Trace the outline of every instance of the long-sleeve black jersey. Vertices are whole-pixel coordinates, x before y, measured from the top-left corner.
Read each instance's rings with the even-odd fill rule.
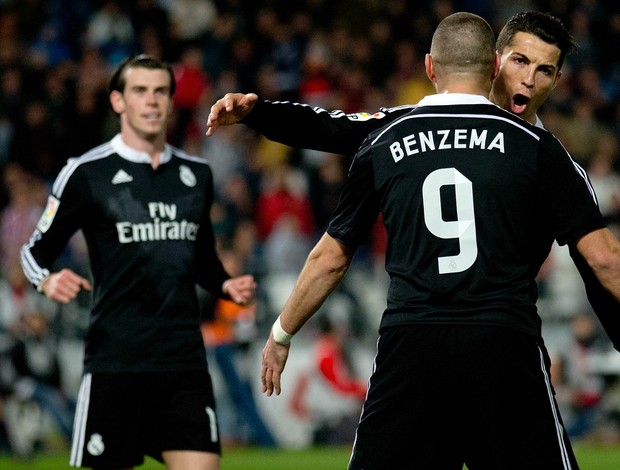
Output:
[[[229,277],[215,252],[214,239],[209,213],[213,197],[212,171],[205,160],[190,156],[167,145],[159,167],[153,170],[149,156],[126,146],[119,135],[110,141],[77,158],[69,160],[56,179],[46,208],[31,239],[22,249],[22,264],[29,281],[38,286],[50,273],[54,262],[72,235],[79,229],[83,231],[88,247],[94,287],[92,312],[85,347],[85,370],[91,372],[196,370],[205,368],[205,355],[200,333],[196,283],[221,296],[221,284]]]
[[[593,191],[585,175],[551,134],[530,125],[479,96],[449,94],[426,97],[416,109],[369,135],[354,159],[338,205],[326,232],[347,246],[356,247],[366,239],[378,215],[382,213],[388,237],[386,265],[391,281],[382,326],[415,322],[499,325],[535,335],[540,335],[540,320],[536,311],[537,296],[535,278],[555,239],[561,244],[573,243],[585,234],[604,226]]]
[[[363,113],[347,114],[339,110],[330,111],[317,107],[289,102],[274,102],[259,100],[252,111],[242,122],[272,140],[298,148],[307,148],[321,151],[353,155],[359,148],[368,134],[388,124],[415,109],[415,105],[380,109],[372,113]],[[571,255],[584,282],[589,301],[616,349],[620,351],[620,317],[617,313],[620,309],[620,304],[600,283],[589,266],[573,245],[569,245]],[[542,123],[538,119],[536,126],[542,128]],[[295,122],[294,127],[287,124]]]
[[[388,108],[382,108],[373,114],[363,113],[347,114],[339,110],[327,111],[323,108],[289,102],[274,102],[258,100],[253,109],[241,122],[259,132],[269,139],[281,143],[298,148],[304,148],[348,155],[354,155],[368,134],[399,117],[411,111],[416,106],[410,105]],[[294,121],[293,127],[286,124]]]

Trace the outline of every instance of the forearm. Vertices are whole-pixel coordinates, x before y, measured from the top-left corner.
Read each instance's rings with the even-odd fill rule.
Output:
[[[593,310],[599,319],[602,326],[612,342],[615,348],[620,352],[620,317],[617,312],[620,312],[620,301],[614,297],[608,289],[604,287],[584,258],[575,246],[570,246],[570,252],[571,256],[582,278],[588,299]]]
[[[608,290],[615,299],[620,302],[620,243],[608,229],[600,229],[581,238],[577,243],[577,249],[583,256],[603,287]]]
[[[293,290],[283,309],[281,315],[275,322],[262,354],[262,368],[261,373],[262,391],[269,396],[274,392],[279,396],[281,389],[281,376],[287,360],[290,346],[290,335],[296,333],[317,310],[322,304],[327,296],[334,290],[346,273],[355,250],[346,247],[325,233],[310,254]]]
[[[613,296],[620,303],[620,262],[616,261],[612,264],[607,264],[593,267],[595,274],[602,284]]]
[[[346,273],[353,255],[353,250],[344,246],[325,233],[309,255],[289,298],[285,304],[280,317],[282,327],[288,334],[295,334],[320,307],[328,296],[338,285]]]

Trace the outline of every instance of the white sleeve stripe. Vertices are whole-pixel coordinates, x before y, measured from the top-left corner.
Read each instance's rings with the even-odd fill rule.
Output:
[[[82,156],[77,158],[70,158],[67,162],[65,166],[60,172],[55,181],[52,188],[52,193],[59,199],[60,199],[68,181],[76,169],[81,165],[88,162],[107,157],[115,152],[110,143],[108,142],[93,149]],[[31,249],[34,245],[41,237],[41,232],[36,228],[28,242],[22,246],[20,253],[20,259],[24,273],[29,281],[33,284],[38,286],[44,279],[50,275],[50,271],[47,268],[41,267],[31,253]]]
[[[40,234],[39,230],[35,230],[28,243],[23,245],[20,254],[21,262],[24,273],[30,282],[35,285],[39,285],[41,281],[50,275],[49,270],[38,265],[38,264],[32,255],[30,249],[39,238],[40,240]]]
[[[594,189],[587,175],[587,172],[576,162],[571,158],[571,160],[577,171],[584,180],[585,183],[592,196],[594,201],[597,205],[598,207],[598,202],[596,194]]]
[[[59,200],[69,179],[74,172],[80,165],[99,159],[104,158],[116,152],[115,151],[109,142],[93,149],[80,157],[69,159],[64,167],[60,172],[55,181],[52,188],[52,192]]]
[[[598,205],[597,197],[594,189],[588,177],[586,170],[582,167],[575,161],[559,139],[556,139],[565,151],[569,157],[576,170],[580,175],[583,179],[591,194],[595,203]]]
[[[270,103],[275,104],[290,104],[294,106],[299,106],[311,108],[316,114],[324,113],[328,113],[331,117],[336,118],[340,118],[348,116],[350,114],[358,114],[356,113],[347,113],[342,110],[336,109],[329,111],[323,108],[316,106],[312,106],[308,104],[288,101],[269,101]],[[415,109],[418,105],[412,105],[408,104],[406,105],[401,105],[393,107],[381,107],[378,111],[388,113],[405,109]],[[372,112],[369,112],[369,114],[375,114],[376,110]]]

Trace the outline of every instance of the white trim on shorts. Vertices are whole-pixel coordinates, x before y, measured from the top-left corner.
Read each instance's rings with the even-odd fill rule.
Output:
[[[70,461],[70,466],[79,467],[82,465],[84,445],[88,412],[89,408],[92,379],[92,374],[88,373],[83,376],[79,391],[75,415],[72,442]]]
[[[561,454],[563,466],[565,470],[571,470],[572,468],[568,452],[564,438],[563,427],[559,419],[558,412],[554,398],[553,392],[549,376],[546,370],[544,356],[542,350],[538,347],[540,358],[540,365],[543,373],[549,400],[555,424],[557,438]]]

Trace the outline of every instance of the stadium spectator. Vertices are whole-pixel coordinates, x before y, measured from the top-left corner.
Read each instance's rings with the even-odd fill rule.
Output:
[[[217,23],[217,11],[214,0],[164,0],[162,3],[167,10],[171,28],[170,33],[171,39],[176,48],[182,50],[191,45],[198,46],[205,43]]]
[[[8,201],[6,205],[0,212],[0,271],[5,272],[10,270],[19,263],[19,254],[22,246],[28,239],[35,227],[45,204],[47,188],[42,180],[16,163],[10,163],[4,167],[3,176],[3,182],[8,192]]]
[[[354,432],[367,389],[367,383],[359,377],[352,362],[351,327],[348,322],[327,311],[319,318],[320,332],[314,346],[314,357],[311,367],[297,378],[294,388],[291,406],[292,412],[301,419],[310,421],[313,425],[313,441],[315,445],[351,444],[354,439]]]
[[[597,354],[603,354],[606,350],[608,343],[601,334],[597,321],[590,313],[582,312],[571,318],[572,338],[566,349],[558,352],[557,356],[552,356],[551,377],[559,405],[565,417],[567,432],[571,439],[579,439],[591,437],[603,417],[601,412],[600,405],[604,394],[605,384],[604,377],[596,373],[593,367],[593,362]]]
[[[590,160],[587,170],[598,197],[601,211],[611,229],[620,234],[620,174],[615,170],[620,162],[620,138],[610,131],[608,129],[598,141],[596,149]]]
[[[182,51],[179,62],[174,68],[175,78],[177,82],[177,88],[174,98],[174,108],[175,118],[169,134],[169,139],[172,145],[182,147],[189,133],[193,132],[198,125],[195,120],[198,109],[210,101],[211,80],[203,66],[204,56],[200,48],[196,46],[191,46]]]
[[[61,377],[61,366],[58,351],[58,344],[50,328],[51,319],[46,312],[35,310],[28,310],[21,316],[20,329],[17,335],[17,340],[11,351],[12,363],[17,375],[13,388],[15,397],[22,401],[33,401],[39,405],[41,409],[49,414],[67,442],[71,440],[75,407],[74,401],[63,392]]]
[[[246,358],[250,345],[256,334],[255,314],[256,304],[241,306],[229,300],[219,299],[214,302],[205,302],[207,308],[203,309],[202,334],[208,353],[212,355],[226,383],[226,390],[234,406],[231,414],[235,417],[226,436],[233,443],[274,447],[276,442],[269,428],[263,419],[257,407],[247,369],[243,364],[247,362]],[[220,257],[225,268],[233,275],[242,273],[242,259],[234,252],[227,250],[220,250]]]
[[[10,449],[22,457],[30,457],[35,450],[37,442],[45,438],[45,431],[41,429],[40,422],[36,423],[36,429],[30,428],[26,425],[26,415],[29,410],[34,410],[40,415],[42,410],[55,418],[61,432],[71,433],[72,413],[65,414],[65,404],[70,403],[60,387],[60,381],[55,381],[53,388],[48,384],[38,384],[29,371],[25,355],[24,330],[25,323],[37,316],[45,322],[53,318],[58,310],[55,303],[37,293],[27,280],[17,260],[13,259],[11,263],[3,266],[0,272],[0,401],[6,400],[0,418],[10,439]],[[49,350],[35,346],[35,350],[40,350],[41,356],[37,355],[35,363],[43,369],[52,361],[54,356],[48,355]],[[54,338],[49,334],[45,334],[45,344],[52,344]],[[15,361],[18,355],[24,360]],[[25,379],[22,374],[29,376]],[[56,350],[52,348],[55,355]]]
[[[99,9],[89,18],[85,36],[86,44],[92,48],[97,48],[110,64],[116,65],[125,57],[135,52],[136,41],[136,37],[131,18],[125,9],[125,5],[118,0],[105,0]]]

